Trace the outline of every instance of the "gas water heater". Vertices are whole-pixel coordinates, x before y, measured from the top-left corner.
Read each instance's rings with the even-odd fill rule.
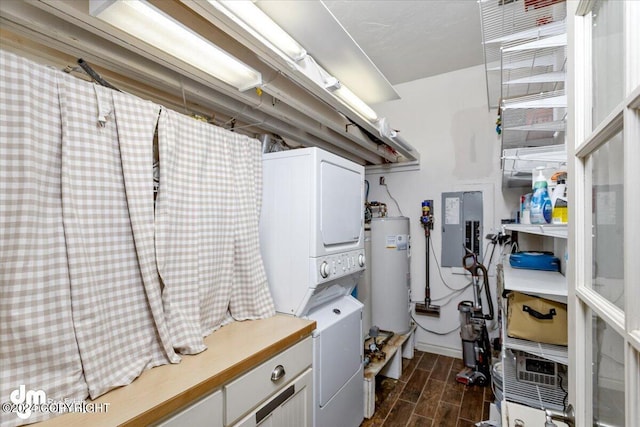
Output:
[[[371,323],[382,330],[391,331],[397,334],[407,333],[410,329],[410,248],[409,217],[383,217],[371,219],[371,246],[369,266],[371,273]]]

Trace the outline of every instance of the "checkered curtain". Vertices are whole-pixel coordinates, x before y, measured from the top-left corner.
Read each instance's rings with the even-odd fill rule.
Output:
[[[259,252],[258,221],[261,186],[261,153],[258,141],[188,118],[146,101],[91,84],[0,50],[0,323],[0,401],[6,402],[12,391],[24,385],[27,390],[44,390],[48,398],[56,400],[94,398],[114,388],[128,384],[146,369],[181,360],[177,353],[190,354],[204,350],[203,337],[228,322],[268,317],[275,313]],[[153,137],[157,124],[160,144],[160,191],[154,208],[153,175]],[[0,416],[0,424],[9,426],[40,421],[51,414],[33,413],[26,421],[4,411]]]
[[[0,278],[0,401],[7,402],[12,391],[24,385],[26,390],[43,390],[48,398],[56,400],[94,398],[113,388],[131,383],[144,369],[179,360],[173,349],[163,312],[160,282],[155,263],[152,165],[153,161],[153,139],[160,106],[108,90],[41,66],[0,50]],[[0,412],[0,425],[9,426],[39,421],[53,415],[34,412],[24,421],[12,413]]]
[[[193,354],[205,349],[203,338],[227,322],[267,317],[275,314],[259,250],[258,226],[261,192],[261,149],[258,141],[193,119],[168,110],[163,109],[158,126],[160,161],[160,183],[156,205],[156,244],[158,267],[164,285],[163,298],[165,312],[175,349],[182,354]]]
[[[60,81],[59,93],[62,116],[62,195],[63,217],[71,286],[71,305],[75,332],[90,396],[94,398],[113,388],[128,384],[146,369],[180,359],[174,354],[162,310],[160,282],[156,271],[153,244],[153,226],[154,216],[152,170],[153,166],[153,140],[160,106],[70,77]]]
[[[0,51],[0,367],[0,402],[8,402],[11,391],[24,384],[26,389],[45,390],[48,397],[58,400],[87,398],[88,393],[73,324],[68,264],[63,223],[62,182],[62,127],[57,85],[59,75],[13,55]],[[12,426],[44,419],[44,413],[34,413],[24,422],[14,414],[0,411],[0,425]]]

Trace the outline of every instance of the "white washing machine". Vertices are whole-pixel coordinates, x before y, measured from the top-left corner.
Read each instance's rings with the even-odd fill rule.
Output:
[[[362,304],[350,295],[332,301],[310,312],[306,317],[316,321],[317,327],[313,334],[313,342],[314,354],[313,358],[314,390],[316,397],[316,405],[314,405],[314,422],[316,427],[359,426],[363,419],[363,350],[361,330],[362,314]]]

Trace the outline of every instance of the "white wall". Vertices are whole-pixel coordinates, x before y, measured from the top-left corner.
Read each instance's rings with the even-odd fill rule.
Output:
[[[369,201],[387,202],[390,217],[400,214],[383,186],[379,186],[379,177],[383,174],[391,195],[396,199],[404,216],[410,217],[412,246],[411,272],[412,280],[412,301],[424,301],[425,273],[425,236],[420,221],[422,200],[434,199],[435,227],[431,235],[433,247],[430,259],[430,283],[432,300],[444,297],[450,294],[439,274],[435,259],[440,265],[442,213],[441,193],[455,191],[483,191],[484,226],[482,236],[500,231],[500,218],[509,218],[517,205],[519,190],[502,191],[500,161],[500,139],[495,130],[496,110],[488,111],[484,70],[482,65],[395,86],[402,99],[373,106],[379,115],[387,118],[406,140],[420,152],[421,157],[419,170],[398,172],[368,173],[366,177],[370,184]],[[432,302],[441,306],[440,318],[416,316],[418,324],[417,349],[461,357],[461,344],[458,330],[444,336],[424,331],[421,327],[440,332],[449,332],[459,325],[457,302],[473,299],[469,289],[445,305],[447,300]],[[469,283],[471,277],[452,273],[450,268],[442,268],[442,275],[448,286],[460,289]],[[492,294],[495,301],[495,275],[491,279]],[[483,239],[483,247],[489,242]]]

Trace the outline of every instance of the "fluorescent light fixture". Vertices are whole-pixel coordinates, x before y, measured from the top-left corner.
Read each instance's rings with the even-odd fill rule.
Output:
[[[239,24],[244,24],[244,28],[253,32],[255,36],[260,36],[265,44],[271,45],[272,50],[298,63],[301,68],[305,69],[304,65],[298,62],[304,60],[309,60],[320,73],[324,82],[324,88],[332,93],[362,116],[372,122],[379,120],[377,114],[369,106],[335,78],[327,75],[326,71],[319,67],[302,46],[250,0],[208,0],[208,3],[232,19],[243,21]]]
[[[246,27],[261,36],[267,44],[271,44],[274,51],[282,53],[287,57],[297,62],[309,58],[304,48],[250,0],[207,0],[210,4],[230,17],[243,21]],[[325,79],[325,88],[334,94],[358,113],[372,122],[378,121],[378,117],[374,110],[336,79],[331,76]],[[326,74],[323,69],[321,74]]]
[[[363,101],[352,92],[346,86],[342,85],[339,89],[335,90],[334,93],[345,102],[351,106],[354,110],[372,122],[378,121],[378,116],[376,112]]]
[[[410,152],[413,151],[413,147],[399,135],[397,131],[392,131],[391,134],[391,139],[404,149]]]
[[[144,0],[90,0],[90,11],[92,15],[137,38],[198,69],[242,91],[262,85],[262,77],[260,73],[235,58]]]
[[[278,50],[286,56],[296,62],[304,58],[307,54],[306,50],[266,14],[250,0],[208,0],[211,5],[221,10],[225,8],[228,16],[229,12],[239,19],[255,33],[261,36],[268,44],[272,45],[272,49]]]
[[[330,77],[325,80],[325,89],[331,92],[347,104],[354,110],[362,116],[372,122],[376,122],[379,118],[376,112],[350,90],[339,82],[335,77]]]

